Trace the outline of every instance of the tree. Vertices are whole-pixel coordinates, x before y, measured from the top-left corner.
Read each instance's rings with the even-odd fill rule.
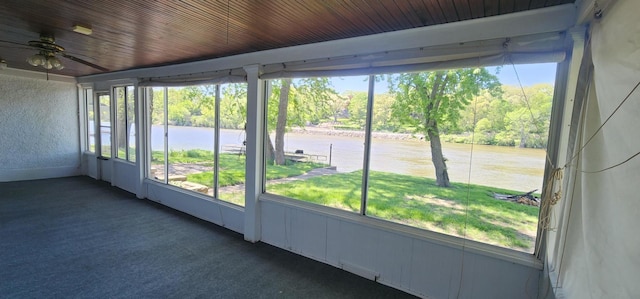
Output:
[[[287,122],[288,106],[289,101],[288,100],[292,80],[289,78],[282,80],[282,84],[280,92],[277,120],[276,126],[275,143],[275,163],[278,165],[285,165],[284,144],[284,136]]]
[[[387,77],[390,90],[397,98],[393,106],[393,115],[400,123],[411,126],[416,132],[425,134],[430,144],[432,160],[435,169],[437,186],[449,187],[450,185],[446,163],[442,150],[439,125],[445,124],[451,128],[456,128],[460,115],[461,110],[468,104],[472,98],[484,89],[496,94],[500,92],[500,84],[497,77],[483,68],[469,68],[464,69],[416,73],[408,73],[391,75]]]
[[[331,108],[333,102],[338,93],[332,87],[329,78],[306,78],[296,80],[286,79],[270,81],[272,93],[269,97],[268,114],[268,125],[269,131],[275,131],[276,142],[274,147],[270,137],[267,136],[266,150],[268,159],[273,160],[275,164],[282,165],[286,162],[284,152],[284,136],[287,129],[291,126],[305,126],[309,123],[317,123],[322,119],[333,117],[334,113]]]
[[[116,135],[118,150],[122,150],[122,154],[131,149],[131,145],[127,149],[127,139],[131,136],[133,125],[135,121],[135,111],[134,90],[132,86],[124,86],[120,87],[116,87],[115,91],[116,101]],[[129,140],[130,144],[135,144],[135,140]],[[121,158],[127,158],[123,156],[118,156]]]
[[[504,116],[506,135],[517,142],[518,146],[522,148],[542,148],[546,147],[551,111],[553,92],[553,87],[549,84],[540,84],[528,87],[524,87],[524,91],[518,87],[507,87],[505,90],[505,97],[512,103],[513,109]]]
[[[245,129],[247,106],[247,84],[243,83],[229,83],[221,86],[221,96],[222,98],[220,102],[220,124],[222,128],[233,129]]]

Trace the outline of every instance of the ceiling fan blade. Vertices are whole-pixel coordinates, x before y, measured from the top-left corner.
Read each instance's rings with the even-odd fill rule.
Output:
[[[95,64],[73,56],[63,53],[61,53],[62,56],[73,61],[80,63],[105,72],[109,72],[110,70],[108,69]]]
[[[0,43],[4,43],[16,45],[23,46],[29,46],[24,43],[20,43],[6,40],[0,40]]]
[[[13,43],[5,45],[6,44],[0,44],[0,48],[13,49],[34,50],[33,49],[33,48],[23,45],[14,45],[14,43]],[[1,40],[0,42],[2,42]]]
[[[0,47],[6,48],[23,49],[32,49],[34,48],[30,46],[23,43],[16,42],[5,40],[0,40]]]

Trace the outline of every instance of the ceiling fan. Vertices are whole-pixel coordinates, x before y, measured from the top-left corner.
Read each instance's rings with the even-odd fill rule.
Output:
[[[0,40],[1,43],[5,43],[31,47],[39,52],[26,59],[28,63],[33,66],[41,66],[48,70],[53,69],[62,70],[64,66],[58,57],[59,56],[91,67],[106,72],[110,71],[108,69],[87,61],[66,53],[65,48],[55,43],[55,38],[51,35],[41,34],[39,40],[29,41],[25,44],[2,40]]]

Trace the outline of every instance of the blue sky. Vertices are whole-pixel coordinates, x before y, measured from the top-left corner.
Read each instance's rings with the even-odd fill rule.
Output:
[[[545,63],[541,64],[516,65],[515,67],[523,86],[529,86],[541,83],[547,83],[554,84],[555,80],[556,63]],[[336,78],[332,80],[333,85],[339,93],[349,90],[358,91],[366,91],[368,88],[368,84],[366,81],[367,76],[356,76],[352,77],[342,77],[342,79]],[[502,84],[518,86],[518,81],[514,69],[512,65],[506,65],[502,67],[498,76]],[[380,82],[376,84],[376,93],[382,93],[386,92],[386,82]],[[487,68],[493,73],[495,73],[496,67]]]

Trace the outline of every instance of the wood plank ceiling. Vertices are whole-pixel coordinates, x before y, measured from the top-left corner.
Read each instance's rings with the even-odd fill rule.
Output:
[[[56,43],[66,48],[66,53],[113,71],[199,60],[251,52],[440,24],[515,12],[574,2],[576,0],[374,0],[209,0],[193,1],[155,0],[99,0],[85,1],[63,0],[1,0],[0,5],[0,55],[11,68],[43,71],[43,67],[32,67],[25,60],[38,51],[23,45],[38,38],[41,33],[55,35]],[[60,58],[65,66],[62,70],[51,70],[50,73],[77,76],[104,72],[65,58]],[[91,27],[94,33],[88,36],[73,32],[73,26],[78,24]]]

